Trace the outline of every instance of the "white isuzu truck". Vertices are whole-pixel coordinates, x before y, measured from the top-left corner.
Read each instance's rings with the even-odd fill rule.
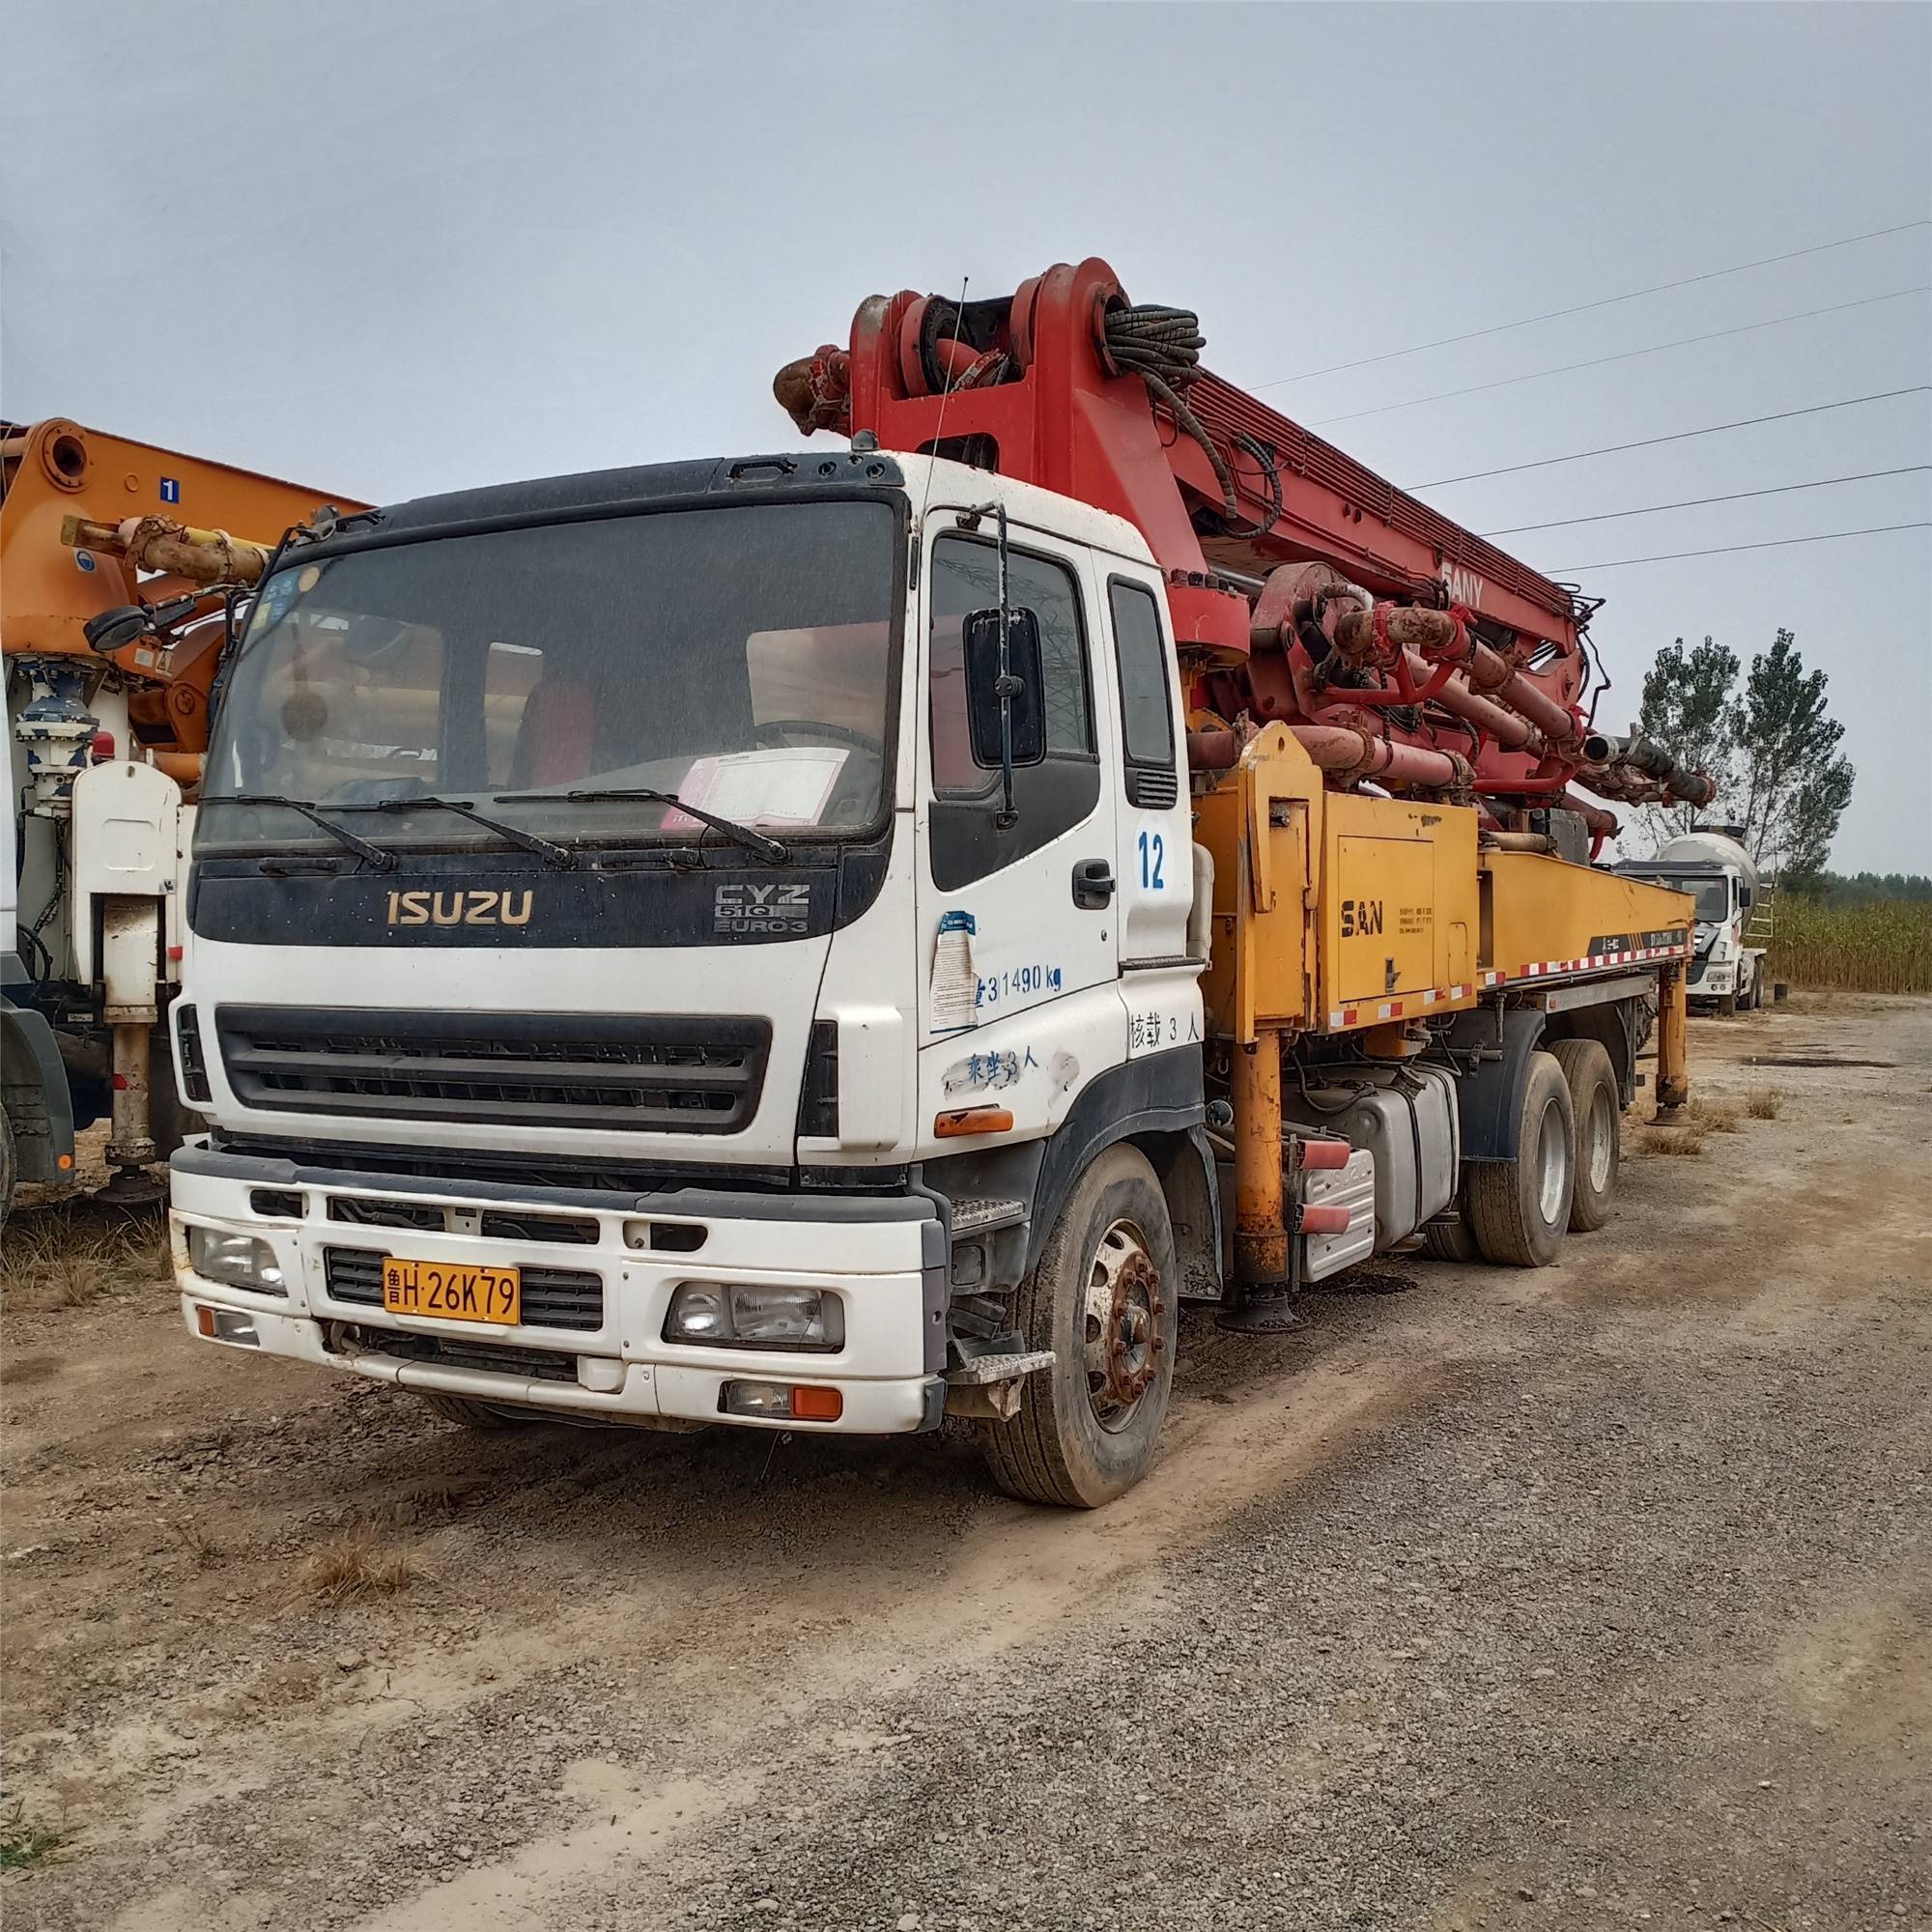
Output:
[[[1096,1493],[1133,1462],[1170,1373],[1177,1237],[1201,1282],[1217,1280],[1180,692],[1159,615],[1163,582],[1133,526],[1080,504],[944,462],[844,453],[802,462],[674,465],[420,500],[293,550],[261,594],[215,726],[197,823],[176,1043],[183,1093],[214,1128],[173,1161],[173,1227],[191,1332],[413,1386],[446,1415],[485,1426],[535,1409],[607,1419],[909,1431],[937,1426],[964,1347],[981,1349],[953,1404],[1041,1365],[1000,1296],[1059,1222],[1107,1238],[1096,1264],[1122,1289],[1115,1396],[1089,1435]],[[1039,755],[1011,769],[1009,807],[969,701],[966,618],[996,605],[1004,588],[1038,626]]]

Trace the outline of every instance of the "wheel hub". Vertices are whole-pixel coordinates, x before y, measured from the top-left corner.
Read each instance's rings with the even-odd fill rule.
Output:
[[[1165,1311],[1159,1293],[1160,1277],[1138,1227],[1123,1220],[1111,1225],[1098,1243],[1089,1276],[1085,1306],[1084,1362],[1090,1401],[1101,1425],[1113,1431],[1125,1425],[1147,1390],[1156,1381],[1165,1344],[1160,1328]]]

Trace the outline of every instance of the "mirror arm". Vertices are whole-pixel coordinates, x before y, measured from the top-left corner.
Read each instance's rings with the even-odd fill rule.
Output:
[[[1010,672],[1009,653],[1009,622],[1008,518],[1003,502],[994,501],[979,507],[973,514],[982,516],[990,513],[996,519],[999,619],[999,667],[995,689],[1000,701],[1002,807],[995,820],[996,831],[1010,831],[1018,821],[1014,804],[1011,714],[1012,699],[1025,688]]]

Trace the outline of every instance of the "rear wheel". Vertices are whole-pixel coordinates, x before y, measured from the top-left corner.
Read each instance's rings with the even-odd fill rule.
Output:
[[[1575,1168],[1575,1130],[1570,1087],[1554,1055],[1539,1050],[1530,1056],[1519,1110],[1517,1156],[1511,1160],[1473,1163],[1467,1186],[1467,1205],[1474,1236],[1485,1259],[1499,1265],[1547,1266],[1556,1259],[1570,1218]]]
[[[1023,1500],[1072,1507],[1095,1508],[1133,1487],[1150,1467],[1170,1397],[1178,1325],[1178,1275],[1169,1212],[1152,1168],[1137,1150],[1121,1144],[1102,1152],[1075,1183],[1034,1269],[1017,1291],[1015,1316],[1030,1350],[1053,1350],[1055,1367],[1025,1378],[1019,1410],[1011,1420],[984,1425],[983,1438],[989,1469],[1003,1491]]]
[[[441,1392],[416,1390],[417,1399],[436,1415],[457,1426],[478,1432],[499,1432],[526,1426],[537,1418],[498,1408],[481,1402]]]
[[[1596,1038],[1566,1038],[1553,1042],[1550,1051],[1562,1069],[1570,1090],[1575,1126],[1576,1170],[1568,1226],[1572,1232],[1591,1232],[1602,1228],[1608,1219],[1620,1170],[1621,1095],[1607,1051]]]
[[[1480,1259],[1480,1252],[1469,1221],[1466,1189],[1458,1192],[1462,1218],[1452,1223],[1433,1223],[1425,1226],[1423,1233],[1425,1252],[1433,1258],[1453,1263],[1471,1263]]]

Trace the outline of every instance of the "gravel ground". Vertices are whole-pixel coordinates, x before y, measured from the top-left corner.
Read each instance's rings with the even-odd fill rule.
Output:
[[[1256,1343],[1188,1321],[1170,1448],[1141,1491],[1091,1518],[1034,1513],[989,1493],[966,1443],[624,1437],[563,1430],[472,1438],[429,1423],[403,1399],[190,1346],[159,1289],[6,1322],[6,1760],[1,1812],[65,1840],[0,1883],[9,1926],[166,1928],[793,1928],[1754,1927],[1782,1932],[1932,1925],[1932,1004],[1847,1000],[1693,1028],[1693,1073],[1719,1103],[1775,1086],[1779,1117],[1709,1132],[1700,1154],[1632,1159],[1614,1221],[1541,1272],[1449,1267],[1405,1257],[1311,1302],[1302,1331]],[[395,1592],[319,1596],[314,1564],[347,1533],[409,1569]]]

